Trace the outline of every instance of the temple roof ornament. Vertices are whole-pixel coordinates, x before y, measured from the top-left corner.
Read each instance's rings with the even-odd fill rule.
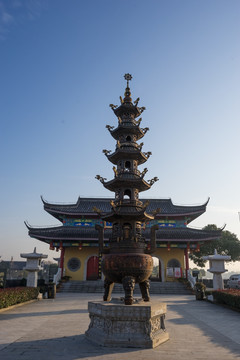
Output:
[[[105,179],[106,181],[107,179],[100,176],[101,175],[96,175],[95,178],[101,182],[103,184],[105,183]]]
[[[151,185],[151,186],[160,179],[157,178],[159,177],[155,177],[149,180],[148,181],[149,185]]]
[[[124,79],[127,80],[127,87],[129,87],[129,81],[133,80],[132,79],[132,75],[128,73],[124,75]]]

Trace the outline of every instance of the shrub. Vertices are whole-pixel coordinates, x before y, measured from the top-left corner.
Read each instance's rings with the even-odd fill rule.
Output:
[[[240,310],[240,290],[234,289],[225,289],[227,290],[223,290],[213,291],[212,294],[214,299],[217,303],[226,305],[236,309]]]
[[[206,296],[208,296],[212,295],[213,291],[214,290],[206,290],[205,293]]]
[[[5,308],[10,306],[28,301],[37,298],[39,292],[39,288],[25,287],[15,287],[17,288],[12,288],[0,289],[0,308]]]

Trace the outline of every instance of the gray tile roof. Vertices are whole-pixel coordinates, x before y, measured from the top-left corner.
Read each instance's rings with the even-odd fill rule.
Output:
[[[59,241],[73,240],[77,241],[90,240],[98,240],[98,232],[93,228],[88,228],[73,226],[58,226],[60,227],[40,228],[35,228],[29,227],[29,234],[30,236],[46,242],[49,242],[54,240]],[[160,228],[156,233],[156,237],[158,241],[193,241],[191,242],[211,240],[218,238],[221,234],[221,231],[209,231],[200,229],[188,228]],[[104,232],[104,238],[107,239],[111,236],[111,229],[106,229]],[[150,237],[150,229],[147,228],[143,234],[147,239],[151,238]]]
[[[102,211],[100,212],[107,213],[111,211],[110,198],[80,198],[80,196],[76,204],[52,204],[47,202],[43,200],[44,204],[44,209],[51,214],[58,218],[57,214],[58,215],[71,215],[80,216],[86,214],[90,214],[94,215],[93,207],[96,207]],[[206,211],[207,202],[202,205],[188,206],[174,205],[171,199],[141,199],[144,204],[147,200],[151,203],[147,206],[146,213],[150,213],[158,208],[162,209],[161,210],[160,216],[187,216],[193,214],[201,214]]]

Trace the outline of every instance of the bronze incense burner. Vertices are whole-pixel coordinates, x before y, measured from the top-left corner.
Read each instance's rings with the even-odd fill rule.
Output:
[[[105,276],[104,287],[105,287],[104,300],[110,301],[114,283],[122,283],[125,293],[125,304],[130,306],[133,302],[133,292],[135,283],[139,283],[140,288],[142,295],[143,301],[149,301],[149,278],[153,269],[153,261],[150,254],[155,250],[155,232],[157,226],[151,227],[151,239],[148,245],[141,233],[146,221],[154,220],[154,214],[147,214],[145,210],[148,204],[139,200],[139,193],[150,189],[154,182],[158,180],[156,177],[145,182],[144,177],[147,172],[147,167],[142,172],[138,170],[138,166],[146,162],[151,154],[150,152],[142,152],[143,143],[138,144],[137,141],[141,139],[149,129],[140,127],[141,119],[137,119],[145,109],[144,107],[138,107],[139,98],[132,104],[131,94],[129,86],[129,82],[132,78],[131,74],[126,74],[127,86],[125,91],[124,98],[120,97],[121,102],[120,106],[110,105],[118,119],[118,126],[115,128],[108,125],[106,126],[110,133],[116,141],[116,148],[114,152],[107,150],[102,150],[109,161],[113,163],[114,178],[109,181],[99,175],[95,176],[106,188],[115,193],[115,200],[111,202],[112,209],[110,213],[103,215],[96,209],[103,221],[112,222],[112,234],[109,240],[109,248],[103,249],[103,229],[98,225],[100,248],[103,253],[102,266],[102,270]]]

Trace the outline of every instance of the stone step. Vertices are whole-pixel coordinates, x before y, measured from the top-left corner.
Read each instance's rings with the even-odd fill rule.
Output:
[[[104,288],[103,281],[99,280],[100,281],[70,281],[63,283],[58,291],[61,292],[88,293],[104,293]],[[150,294],[190,294],[190,291],[186,289],[182,283],[174,282],[150,282]],[[121,284],[115,284],[114,286],[113,293],[117,293],[124,294],[123,288]],[[140,289],[137,283],[134,290],[134,294],[139,295],[141,294]]]

